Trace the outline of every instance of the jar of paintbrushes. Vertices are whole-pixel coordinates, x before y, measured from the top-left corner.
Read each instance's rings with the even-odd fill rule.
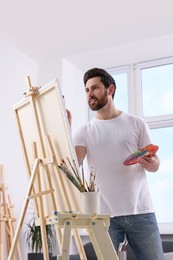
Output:
[[[99,188],[96,184],[96,175],[93,169],[91,168],[89,179],[89,181],[86,180],[84,175],[83,160],[80,166],[80,172],[78,171],[74,161],[72,163],[67,156],[67,161],[66,162],[63,158],[59,166],[58,167],[60,168],[63,173],[65,173],[68,178],[73,184],[82,194],[82,213],[89,214],[100,214],[100,195]]]

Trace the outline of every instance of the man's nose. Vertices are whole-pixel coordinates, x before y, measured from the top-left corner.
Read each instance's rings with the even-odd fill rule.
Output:
[[[92,96],[93,96],[93,91],[91,89],[87,91],[89,92],[87,93],[89,97]]]

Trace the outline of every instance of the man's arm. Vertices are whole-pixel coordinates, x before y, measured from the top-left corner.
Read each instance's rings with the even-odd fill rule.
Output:
[[[75,146],[75,149],[76,153],[79,166],[80,166],[84,159],[86,155],[86,148],[83,146]],[[72,115],[70,110],[66,109],[67,117],[68,122],[69,122],[70,127],[71,129],[72,121]]]
[[[80,166],[84,159],[86,155],[86,148],[83,146],[75,146],[75,149],[78,161],[79,165]]]
[[[146,170],[150,172],[155,172],[159,169],[160,163],[160,161],[157,155],[156,154],[150,157],[143,157],[143,159],[141,159],[140,163],[142,167]]]

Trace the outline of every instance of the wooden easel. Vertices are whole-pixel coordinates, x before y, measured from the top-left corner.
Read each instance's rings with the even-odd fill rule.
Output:
[[[5,250],[5,244],[6,246],[6,254],[9,255],[9,253],[14,235],[16,226],[16,220],[14,216],[14,212],[13,210],[14,206],[12,204],[10,195],[7,196],[6,193],[5,176],[4,171],[4,167],[1,163],[0,165],[0,260],[4,260]],[[17,244],[17,258],[16,259],[22,260],[21,255],[19,244]],[[3,238],[5,238],[5,243],[3,243]],[[3,234],[3,231],[5,231],[5,234]],[[8,200],[7,198],[8,196]]]
[[[28,158],[24,135],[22,133],[22,127],[20,123],[20,116],[16,112],[16,118],[20,136],[22,143],[27,170],[30,178],[28,188],[23,207],[9,255],[8,260],[12,260],[20,233],[28,205],[30,199],[34,199],[36,213],[37,217],[36,224],[40,225],[41,229],[43,250],[44,259],[48,260],[48,251],[45,225],[50,224],[54,224],[55,228],[60,252],[59,259],[64,260],[69,260],[69,249],[71,234],[71,230],[73,227],[73,233],[76,244],[81,260],[87,260],[86,256],[78,229],[81,228],[86,228],[90,237],[99,260],[109,259],[110,260],[118,260],[117,256],[108,234],[109,216],[99,215],[95,216],[83,214],[78,214],[64,213],[59,210],[58,203],[61,203],[66,212],[71,212],[74,206],[73,202],[74,198],[70,198],[68,194],[67,187],[70,181],[65,178],[58,168],[58,159],[55,151],[57,146],[52,140],[51,136],[43,134],[43,125],[40,121],[39,113],[37,105],[37,97],[39,97],[39,92],[37,87],[32,87],[29,76],[28,78],[29,92],[24,94],[28,101],[30,103],[34,120],[34,124],[36,131],[36,137],[37,141],[33,143],[33,163],[31,168],[31,158]],[[52,205],[53,212],[46,215],[46,199],[48,199],[48,204]],[[58,183],[58,187],[53,187],[52,179],[55,173]],[[72,196],[76,188],[72,186],[69,188]],[[58,189],[59,195],[59,199],[55,198],[56,189]],[[46,178],[46,187],[44,187],[42,178]],[[54,212],[59,212],[57,217]],[[76,196],[82,196],[79,192]]]

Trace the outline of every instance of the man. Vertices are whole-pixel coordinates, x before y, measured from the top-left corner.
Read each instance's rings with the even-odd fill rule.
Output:
[[[111,215],[109,232],[116,250],[118,250],[119,244],[123,242],[125,235],[138,260],[164,260],[161,240],[147,184],[146,174],[145,170],[152,172],[156,172],[159,168],[160,163],[156,154],[151,157],[145,157],[137,164],[129,166],[124,166],[123,161],[131,154],[137,150],[151,144],[148,128],[145,122],[141,119],[123,112],[116,108],[113,101],[116,88],[115,80],[104,69],[94,68],[85,73],[84,80],[87,101],[91,110],[96,111],[96,117],[79,129],[74,138],[74,143],[79,164],[83,161],[84,157],[87,156],[88,166],[94,170],[96,174],[96,181],[100,183],[101,201],[101,212]]]

